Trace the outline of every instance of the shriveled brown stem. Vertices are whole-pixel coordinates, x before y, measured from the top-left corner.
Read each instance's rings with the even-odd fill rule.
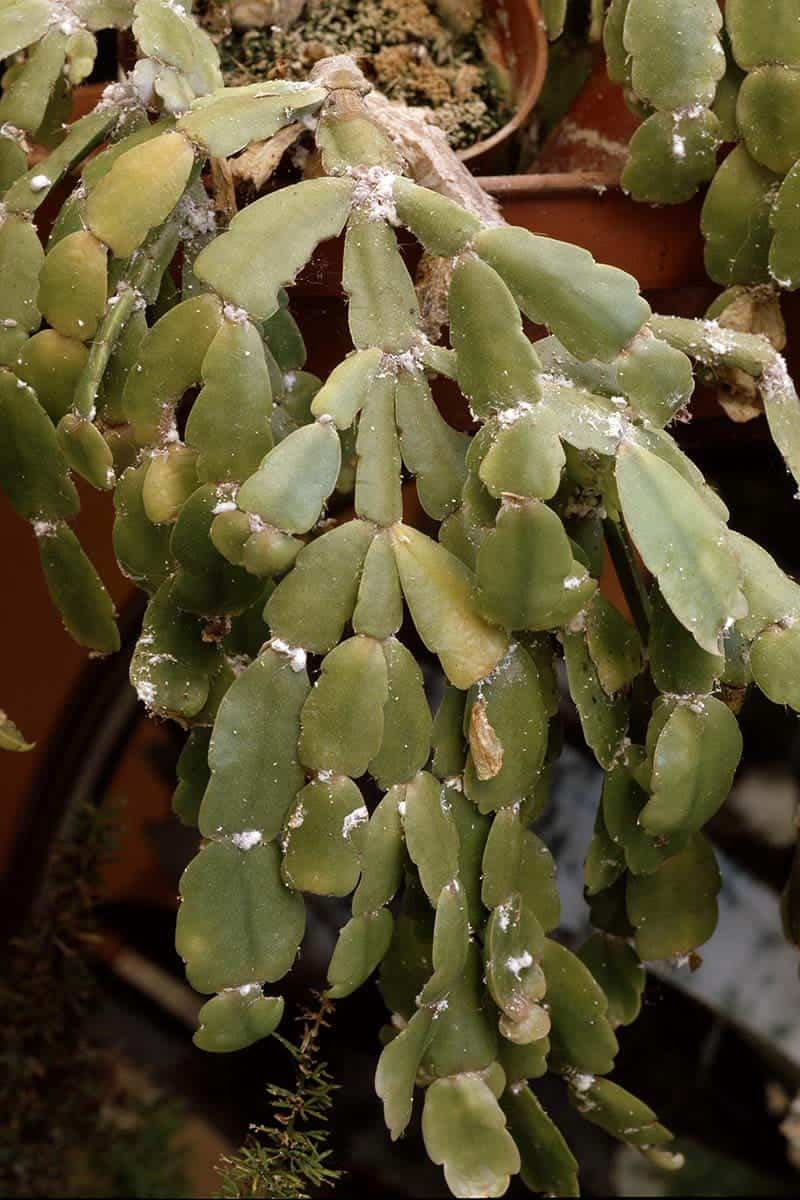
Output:
[[[253,143],[240,155],[229,163],[233,181],[250,184],[259,192],[276,170],[284,155],[300,138],[304,132],[304,127],[298,123],[283,127],[271,138],[265,141]]]
[[[228,222],[237,214],[237,205],[232,163],[225,159],[211,158],[210,163],[215,210]]]
[[[449,145],[444,131],[427,121],[425,110],[391,102],[378,92],[372,92],[364,99],[367,112],[399,149],[407,163],[409,174],[418,184],[430,188],[460,204],[485,224],[500,224],[503,220],[498,204],[481,186]]]

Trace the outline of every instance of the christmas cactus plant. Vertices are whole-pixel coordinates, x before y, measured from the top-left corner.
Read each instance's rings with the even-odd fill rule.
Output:
[[[149,712],[188,728],[174,808],[204,839],[182,882],[176,942],[192,986],[207,996],[194,1042],[209,1052],[240,1050],[277,1029],[284,1001],[263,991],[290,971],[305,931],[304,894],[353,898],[328,969],[328,997],[346,997],[376,974],[388,1010],[375,1082],[392,1139],[404,1134],[419,1087],[425,1145],[456,1196],[501,1196],[516,1172],[534,1192],[577,1195],[578,1163],[528,1083],[548,1071],[560,1077],[581,1116],[666,1167],[679,1162],[654,1111],[611,1081],[619,1028],[637,1017],[647,961],[693,955],[715,930],[719,873],[704,827],[725,801],[743,747],[735,712],[749,685],[800,711],[800,589],[760,547],[729,528],[727,508],[666,430],[690,403],[694,362],[707,377],[738,370],[759,391],[774,438],[794,474],[800,473],[800,404],[781,357],[767,338],[701,321],[654,316],[632,277],[575,247],[508,226],[437,140],[379,101],[350,58],[323,59],[306,82],[223,88],[213,45],[178,0],[0,0],[0,54],[13,60],[1,99],[0,482],[13,508],[33,525],[47,586],[71,635],[97,655],[119,648],[113,605],[69,524],[80,506],[72,472],[115,497],[114,549],[122,571],[150,596],[130,675]],[[560,916],[553,858],[531,828],[548,803],[548,774],[559,753],[557,665],[561,658],[586,741],[606,776],[584,877],[596,932],[575,954],[554,937]],[[691,101],[702,138],[714,122],[707,109],[724,65],[716,5],[629,0],[625,67],[660,127]],[[304,371],[305,351],[285,291],[322,243],[341,236],[352,349],[322,383]],[[208,169],[298,122],[313,134],[315,149],[301,182],[272,190],[220,224],[207,190]],[[131,25],[140,55],[136,68],[29,169],[25,141],[54,126],[66,80],[86,76],[99,27]],[[681,66],[663,58],[664,23],[686,8],[703,9],[706,41]],[[442,701],[432,715],[417,660],[399,636],[406,614],[447,679]],[[471,433],[450,428],[430,390],[439,375],[455,382],[471,411]],[[43,246],[34,223],[43,200],[75,170],[80,174]],[[607,546],[628,600],[622,614],[597,586]],[[426,254],[416,288],[394,229],[408,229]],[[413,485],[435,537],[404,520],[404,499]],[[800,270],[775,218],[783,275]],[[383,795],[370,813],[361,788],[369,776]],[[551,332],[532,343],[522,315]],[[751,46],[746,61],[756,75],[765,50]],[[798,924],[789,888],[786,924]]]

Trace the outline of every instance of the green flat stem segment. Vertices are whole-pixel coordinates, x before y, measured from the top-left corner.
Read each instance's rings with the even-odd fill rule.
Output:
[[[649,328],[658,336],[693,359],[712,369],[716,367],[738,368],[757,379],[775,359],[775,350],[765,337],[720,327],[715,321],[706,321],[658,315],[649,320]]]
[[[73,123],[63,142],[44,160],[15,182],[6,194],[3,202],[9,212],[34,213],[45,201],[54,187],[65,177],[72,168],[103,142],[120,115],[120,108],[112,104],[99,111],[95,111]]]
[[[48,590],[63,619],[66,628],[75,641],[99,654],[109,654],[119,649],[120,639],[115,619],[116,615],[112,602],[105,588],[74,534],[67,526],[62,524],[41,529],[38,533],[40,558]]]
[[[142,297],[150,297],[156,289],[175,252],[178,241],[179,218],[174,217],[150,235],[135,257],[128,262],[121,278],[125,281],[118,286],[113,305],[108,307],[90,347],[88,360],[75,388],[74,407],[81,415],[88,416],[95,406],[100,386],[112,355],[126,326]]]

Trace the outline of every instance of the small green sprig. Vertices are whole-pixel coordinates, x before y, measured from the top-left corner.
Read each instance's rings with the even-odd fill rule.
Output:
[[[327,1115],[333,1104],[332,1094],[337,1087],[319,1056],[319,1040],[322,1029],[329,1025],[328,1018],[334,1007],[333,1000],[319,995],[316,1007],[302,1010],[298,1018],[304,1029],[298,1045],[278,1035],[274,1035],[294,1059],[296,1066],[296,1081],[294,1090],[270,1084],[266,1087],[275,1120],[271,1126],[253,1125],[247,1141],[235,1154],[223,1157],[218,1168],[222,1197],[269,1197],[275,1200],[304,1200],[320,1187],[331,1186],[342,1177],[342,1172],[329,1165]]]

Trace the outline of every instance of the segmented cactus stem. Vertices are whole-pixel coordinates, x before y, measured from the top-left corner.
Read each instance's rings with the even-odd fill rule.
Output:
[[[208,1052],[240,1050],[277,1030],[285,1002],[264,992],[290,971],[306,928],[305,894],[352,898],[328,968],[328,997],[346,997],[376,974],[388,1014],[375,1079],[391,1138],[402,1136],[421,1088],[424,1144],[456,1196],[501,1195],[516,1172],[538,1192],[577,1195],[578,1163],[527,1083],[549,1071],[561,1077],[579,1114],[664,1167],[679,1165],[652,1109],[611,1082],[619,1028],[638,1016],[646,961],[692,956],[715,930],[720,873],[704,828],[725,801],[743,749],[734,710],[749,684],[800,712],[800,589],[760,547],[729,528],[727,508],[666,430],[692,398],[695,370],[758,394],[788,467],[800,472],[799,402],[762,308],[757,330],[731,325],[735,293],[706,322],[654,316],[631,276],[568,244],[508,226],[416,118],[390,117],[350,57],[324,59],[306,82],[224,88],[213,44],[180,4],[87,0],[62,40],[48,0],[34,0],[15,24],[0,14],[0,53],[63,63],[80,79],[102,21],[131,24],[141,54],[135,70],[31,172],[14,131],[0,140],[0,180],[6,192],[0,227],[0,485],[37,537],[47,586],[71,634],[98,654],[118,647],[111,601],[68,524],[80,505],[71,472],[115,493],[114,549],[120,566],[150,597],[130,676],[148,711],[188,728],[173,807],[204,839],[182,879],[177,941],[191,985],[207,996],[194,1042]],[[604,27],[612,71],[651,112],[633,143],[625,184],[641,198],[679,200],[713,174],[720,119],[711,111],[725,66],[717,4],[613,0]],[[533,829],[549,802],[549,771],[560,753],[558,659],[604,783],[584,876],[595,932],[576,954],[555,936],[561,916],[554,859]],[[323,381],[310,373],[287,291],[324,242],[341,237],[351,350]],[[314,141],[314,171],[247,204],[217,231],[202,172],[285,129]],[[723,263],[740,218],[719,202],[728,175],[758,217],[744,260],[723,281],[758,282],[775,160],[759,162],[756,116],[710,190],[705,218],[710,260]],[[731,0],[725,16],[741,69],[763,73],[762,30]],[[62,208],[45,253],[32,221],[40,200],[78,164],[83,178]],[[436,404],[438,375],[454,382],[472,415],[471,434],[450,427]],[[775,241],[787,279],[795,267],[786,214],[794,184],[790,171],[774,211]],[[631,609],[621,613],[599,587],[607,548]],[[440,668],[435,690],[406,643],[407,620]],[[423,276],[413,279],[396,232],[407,230],[425,252]],[[51,104],[52,72],[39,71],[29,125]],[[774,110],[784,77],[750,100]],[[565,6],[547,5],[548,29],[557,36]],[[22,736],[6,719],[3,746],[24,749]],[[794,902],[790,882],[783,917],[791,936]],[[532,343],[522,318],[550,331]],[[435,536],[414,527],[417,503]],[[369,811],[367,776],[382,794]],[[22,105],[13,86],[2,103]]]

